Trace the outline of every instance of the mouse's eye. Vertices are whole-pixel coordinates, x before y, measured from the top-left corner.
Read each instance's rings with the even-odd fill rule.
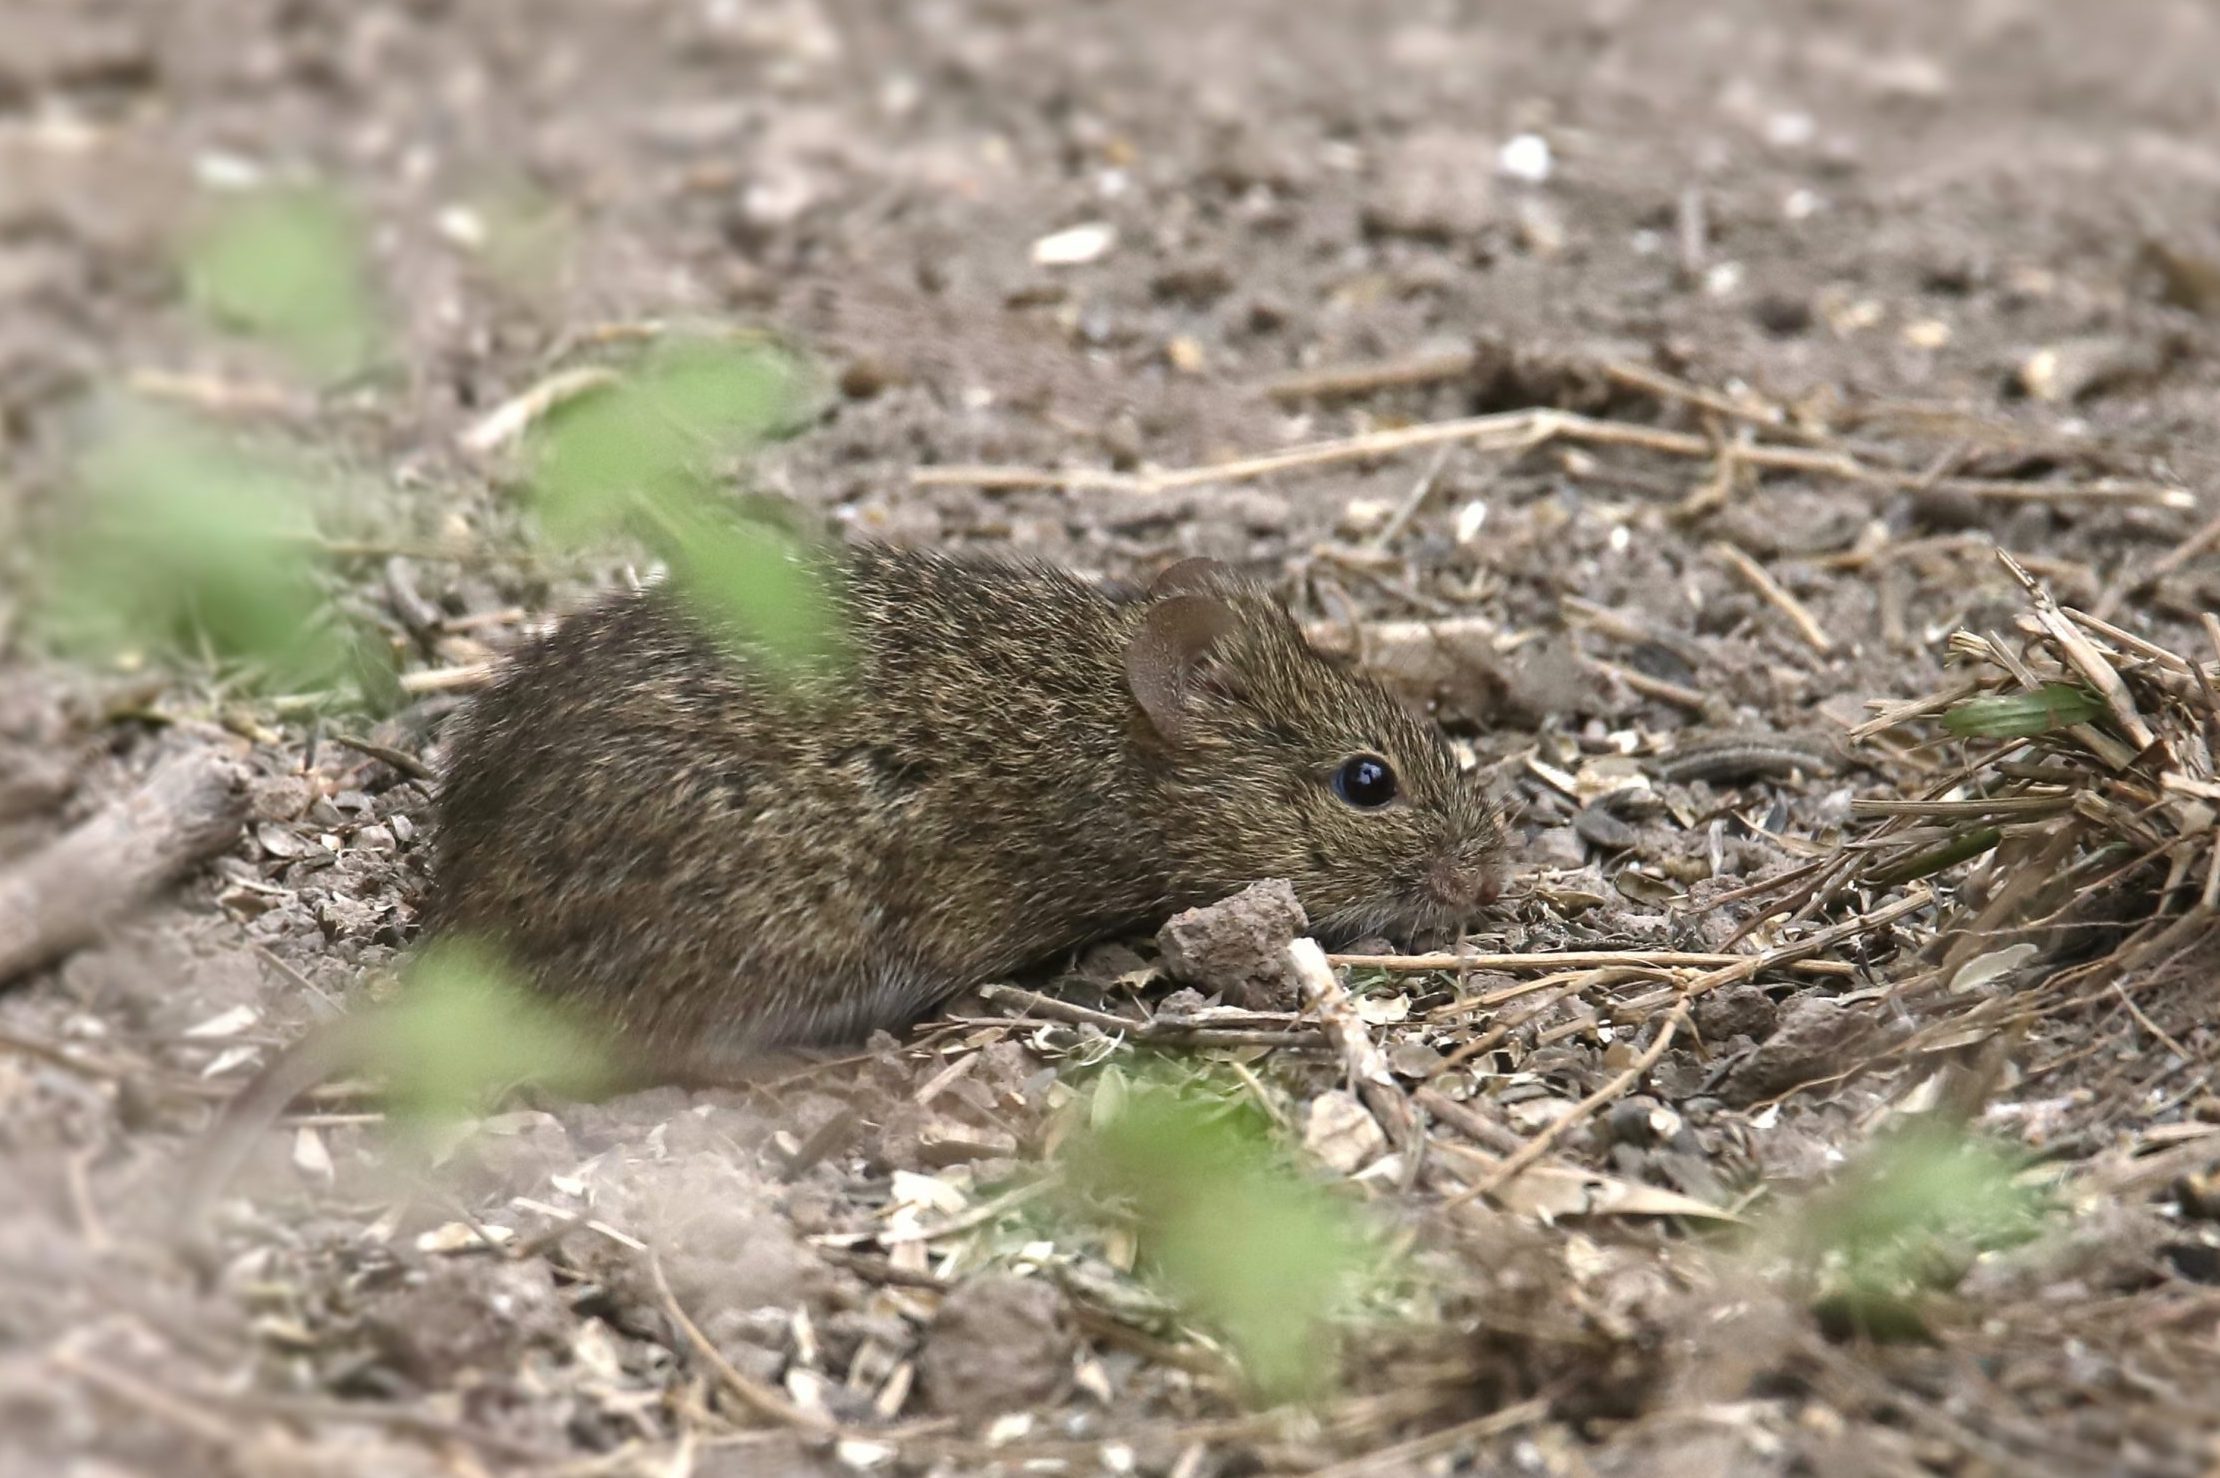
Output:
[[[1358,755],[1345,760],[1332,776],[1332,788],[1341,799],[1353,807],[1368,809],[1384,806],[1395,798],[1397,791],[1396,776],[1386,761],[1373,755]]]

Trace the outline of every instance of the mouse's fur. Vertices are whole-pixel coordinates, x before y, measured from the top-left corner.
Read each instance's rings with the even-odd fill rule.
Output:
[[[623,1045],[664,1061],[839,1039],[904,1024],[963,987],[1103,935],[1142,926],[1265,877],[1287,878],[1322,931],[1344,933],[1453,922],[1491,891],[1502,836],[1492,804],[1441,738],[1375,685],[1327,663],[1271,597],[1205,561],[1174,567],[1152,592],[1106,592],[1052,567],[859,546],[835,561],[831,586],[848,661],[797,677],[768,673],[706,633],[665,590],[620,594],[573,617],[514,660],[463,720],[451,746],[426,924],[487,938],[548,995],[604,1016]],[[1366,751],[1389,759],[1402,785],[1397,804],[1367,813],[1339,800],[1328,782],[1345,757]]]
[[[1273,877],[1289,880],[1321,934],[1456,924],[1495,895],[1502,837],[1495,807],[1438,734],[1375,685],[1320,658],[1277,602],[1208,560],[1174,565],[1148,591],[1100,589],[1055,568],[862,546],[822,560],[845,660],[795,669],[771,667],[704,627],[665,589],[620,593],[574,615],[514,657],[453,732],[443,788],[426,930],[492,945],[537,996],[607,1033],[613,1069],[642,1078],[712,1078],[766,1049],[847,1039],[907,1023],[966,986]],[[297,1094],[333,1072],[374,1068],[375,1021],[347,1020],[308,1034],[234,1101],[206,1144],[186,1197],[196,1221],[267,1123]],[[1331,778],[1346,759],[1384,757],[1400,782],[1393,804],[1362,811],[1337,796]]]

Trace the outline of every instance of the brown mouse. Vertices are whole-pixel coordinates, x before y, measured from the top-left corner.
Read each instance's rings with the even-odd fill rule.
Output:
[[[446,764],[425,926],[491,944],[537,995],[598,1020],[624,1058],[657,1078],[711,1077],[765,1049],[848,1040],[911,1022],[960,990],[1095,939],[1143,927],[1267,877],[1290,880],[1319,934],[1330,937],[1458,925],[1497,896],[1503,833],[1494,803],[1436,730],[1372,683],[1315,654],[1282,605],[1211,560],[1176,564],[1147,589],[1102,589],[1054,567],[861,545],[823,557],[846,660],[777,674],[698,623],[667,589],[621,593],[581,611],[520,653],[459,721]],[[361,1045],[327,1027],[273,1065],[236,1105],[217,1141],[251,1134],[307,1086],[355,1063]]]

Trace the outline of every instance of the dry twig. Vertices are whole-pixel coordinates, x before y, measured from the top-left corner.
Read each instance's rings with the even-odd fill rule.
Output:
[[[247,814],[241,770],[208,751],[174,757],[157,768],[138,789],[0,874],[0,985],[83,945],[200,863],[231,846]]]
[[[1522,1148],[1506,1157],[1494,1169],[1447,1202],[1453,1206],[1494,1192],[1542,1157],[1573,1128],[1589,1120],[1599,1110],[1629,1092],[1660,1059],[1689,1015],[1686,1001],[1677,1004],[1660,1025],[1652,1042],[1628,1067],[1530,1139]]]
[[[1290,942],[1289,953],[1303,997],[1317,1010],[1321,1029],[1341,1055],[1352,1086],[1388,1138],[1388,1142],[1400,1150],[1409,1150],[1418,1129],[1410,1104],[1396,1084],[1381,1050],[1374,1041],[1345,989],[1316,941],[1305,938]]]

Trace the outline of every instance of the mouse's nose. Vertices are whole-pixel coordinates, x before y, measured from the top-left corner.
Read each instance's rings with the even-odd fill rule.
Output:
[[[1492,904],[1501,894],[1501,878],[1494,868],[1485,866],[1462,866],[1449,858],[1435,863],[1428,873],[1427,888],[1437,903],[1451,909],[1468,910]]]

